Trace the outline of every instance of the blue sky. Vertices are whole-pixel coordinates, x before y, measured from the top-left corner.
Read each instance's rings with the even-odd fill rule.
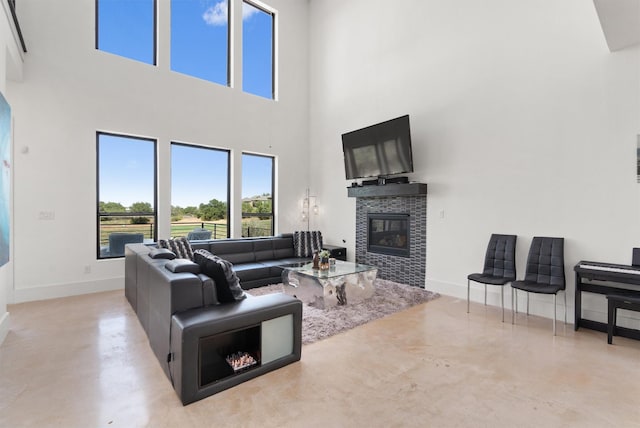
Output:
[[[171,0],[170,7],[171,13],[170,28],[158,28],[158,31],[170,31],[170,44],[171,70],[227,86],[228,28],[228,0]],[[98,49],[150,64],[154,63],[154,0],[98,0]],[[272,99],[272,26],[273,20],[272,15],[243,2],[242,15],[243,38],[242,51],[242,89],[246,92]]]
[[[153,202],[153,178],[154,142],[150,140],[137,139],[126,137],[100,134],[100,200],[104,202],[119,202],[126,207],[135,202]],[[171,156],[171,204],[180,207],[195,206],[208,202],[212,199],[227,200],[228,152],[224,150],[218,150],[172,143]],[[271,178],[272,158],[252,155],[243,155],[242,166],[242,198],[271,192]]]
[[[171,0],[171,28],[158,28],[158,31],[171,31],[171,70],[223,85],[227,85],[228,27],[228,0]],[[103,135],[100,156],[101,169],[100,186],[100,200],[118,202],[128,207],[133,202],[153,202],[153,143],[142,140],[133,140]],[[150,64],[154,63],[154,0],[98,0],[98,49]],[[207,202],[211,199],[227,200],[227,152],[195,149],[174,145],[172,149],[172,204],[184,207]],[[242,88],[229,88],[272,99],[272,16],[243,2],[243,83]],[[244,197],[271,192],[271,160],[254,156],[244,157],[242,176]]]

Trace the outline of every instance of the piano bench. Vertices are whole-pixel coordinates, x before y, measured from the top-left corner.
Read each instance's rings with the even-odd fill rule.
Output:
[[[608,336],[608,344],[612,344],[612,340],[616,326],[616,317],[618,308],[623,309],[640,312],[640,296],[636,295],[632,296],[628,295],[622,295],[611,294],[607,295],[608,303],[608,324],[607,328]]]

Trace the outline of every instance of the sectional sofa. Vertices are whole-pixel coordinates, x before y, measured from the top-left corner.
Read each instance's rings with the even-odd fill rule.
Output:
[[[262,374],[299,360],[301,356],[302,303],[298,300],[283,293],[254,297],[248,295],[242,300],[220,304],[213,279],[199,271],[197,264],[184,260],[171,260],[152,245],[138,244],[125,245],[125,294],[148,337],[152,350],[183,404],[187,404]],[[247,289],[281,281],[282,265],[306,261],[309,257],[296,257],[292,234],[263,238],[195,241],[191,243],[193,249],[205,249],[232,263],[243,288]],[[258,361],[256,365],[243,372],[229,372],[223,359],[226,355],[243,350],[250,351]]]

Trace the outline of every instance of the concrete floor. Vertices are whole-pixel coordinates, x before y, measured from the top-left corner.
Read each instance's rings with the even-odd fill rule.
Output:
[[[263,427],[408,427],[556,427],[623,427],[640,426],[640,341],[616,337],[613,345],[606,345],[606,334],[587,330],[577,332],[560,322],[556,338],[552,335],[551,320],[518,314],[516,325],[500,322],[500,309],[472,303],[470,315],[466,313],[466,302],[446,296],[303,348],[301,361],[185,407],[182,406],[156,360],[135,315],[121,291],[94,294],[9,306],[12,329],[0,349],[0,427],[180,427],[184,426]]]

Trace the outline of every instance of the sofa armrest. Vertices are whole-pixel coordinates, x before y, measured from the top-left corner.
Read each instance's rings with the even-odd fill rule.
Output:
[[[171,340],[171,353],[164,356],[164,361],[170,360],[172,384],[184,405],[218,392],[260,375],[300,360],[302,339],[302,304],[300,300],[281,293],[267,295],[247,298],[241,301],[219,305],[215,307],[198,309],[176,314],[172,317]],[[240,330],[257,328],[260,333],[261,349],[269,348],[269,342],[275,339],[282,340],[282,335],[290,335],[285,342],[289,342],[290,348],[280,350],[278,356],[262,361],[255,368],[203,384],[204,371],[211,371],[213,367],[203,366],[203,361],[206,357],[203,342],[219,334],[234,334]],[[281,320],[285,324],[280,324],[277,320]],[[234,346],[230,343],[224,347]],[[278,328],[288,326],[282,330]],[[264,358],[266,353],[261,352]]]
[[[147,331],[150,344],[159,361],[165,360],[169,350],[169,342],[171,318],[173,314],[195,308],[201,308],[203,304],[203,284],[200,276],[192,273],[172,273],[162,264],[149,264],[148,274],[149,298],[148,330]],[[165,363],[162,367],[166,374],[168,369]]]

